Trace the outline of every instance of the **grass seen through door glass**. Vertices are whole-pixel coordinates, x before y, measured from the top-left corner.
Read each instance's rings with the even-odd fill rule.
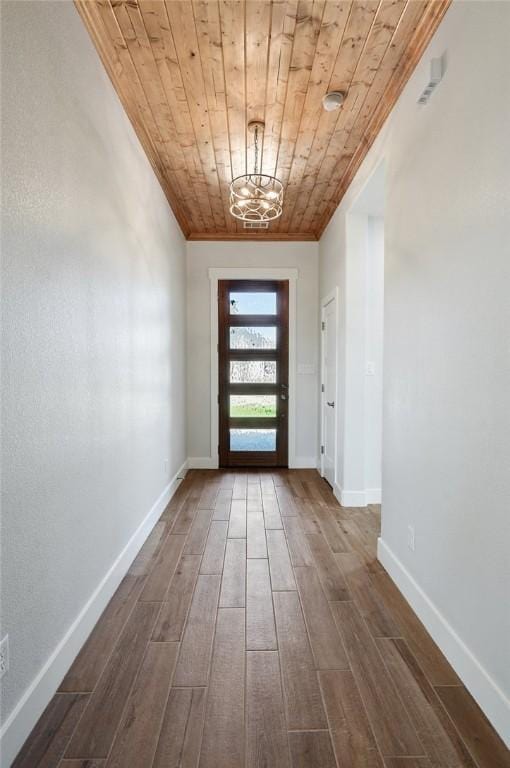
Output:
[[[274,418],[276,415],[276,396],[272,395],[251,396],[237,395],[230,395],[230,416],[236,418],[255,418],[259,417]]]

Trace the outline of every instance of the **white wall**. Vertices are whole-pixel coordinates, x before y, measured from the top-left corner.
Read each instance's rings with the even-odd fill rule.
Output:
[[[368,216],[367,227],[366,274],[365,289],[365,326],[366,330],[365,347],[366,362],[372,365],[372,373],[365,372],[365,471],[364,484],[367,503],[380,503],[382,482],[382,433],[383,399],[383,338],[384,316],[384,220],[379,217]]]
[[[3,122],[2,127],[3,255],[3,382],[2,635],[10,634],[10,670],[2,681],[3,719],[13,712],[109,569],[185,460],[185,244],[163,194],[72,3],[68,2],[3,2],[2,7]],[[4,745],[4,764],[55,684],[55,675],[46,677],[30,702],[23,701],[17,722],[11,721]],[[109,581],[99,598],[116,585]]]
[[[382,392],[383,338],[384,238],[384,221],[380,216],[372,217],[366,210],[381,210],[377,195],[370,192],[372,179],[366,189],[345,216],[340,231],[337,226],[330,227],[320,245],[323,266],[322,277],[332,281],[329,287],[327,280],[321,280],[321,300],[334,285],[340,287],[340,297],[338,339],[338,363],[339,381],[337,413],[337,454],[334,491],[344,506],[364,506],[368,503],[381,503]],[[342,246],[343,258],[337,258],[340,242]],[[374,373],[368,374],[368,363]]]
[[[345,238],[347,213],[366,180],[383,157],[386,165],[384,341],[383,507],[381,559],[499,732],[510,743],[510,600],[510,518],[507,507],[510,496],[510,300],[510,243],[508,229],[510,158],[508,147],[510,120],[508,34],[510,27],[510,3],[454,2],[321,241],[321,289],[328,293],[336,282],[345,289]],[[426,108],[416,104],[430,59],[446,52],[447,72]],[[408,525],[415,527],[416,544],[414,553],[406,545]]]
[[[345,485],[345,427],[346,412],[345,408],[346,396],[346,248],[347,216],[336,213],[332,221],[320,240],[319,247],[319,293],[321,302],[333,291],[338,288],[338,302],[337,317],[338,321],[337,332],[337,399],[335,407],[337,438],[337,449],[335,475],[335,492],[341,499],[341,492]]]
[[[297,352],[296,399],[296,463],[300,466],[316,466],[318,449],[317,399],[319,358],[318,353],[318,244],[311,242],[282,243],[278,242],[187,242],[188,311],[188,454],[194,464],[208,465],[217,460],[217,456],[211,457],[210,357],[211,353],[210,290],[209,267],[298,268],[296,318]],[[299,373],[299,365],[313,366],[313,373]]]
[[[365,373],[366,351],[366,300],[368,229],[368,216],[351,213],[347,219],[346,245],[345,294],[341,301],[345,317],[345,400],[344,404],[345,420],[345,431],[342,439],[344,455],[343,482],[340,495],[341,503],[346,506],[364,506],[366,502],[365,495],[365,434],[366,390]]]

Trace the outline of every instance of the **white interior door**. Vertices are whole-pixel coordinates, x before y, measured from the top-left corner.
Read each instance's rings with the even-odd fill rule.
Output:
[[[334,487],[335,473],[336,433],[336,368],[336,299],[334,297],[323,306],[322,316],[323,328],[322,359],[323,382],[322,405],[322,444],[323,448],[322,459],[322,474],[329,483]]]

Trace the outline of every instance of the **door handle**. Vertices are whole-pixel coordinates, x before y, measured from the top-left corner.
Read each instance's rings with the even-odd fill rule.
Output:
[[[287,400],[287,396],[286,395],[282,393],[281,395],[280,393],[280,399],[284,401]]]
[[[335,402],[333,401],[327,401],[327,405],[334,408],[335,404]]]

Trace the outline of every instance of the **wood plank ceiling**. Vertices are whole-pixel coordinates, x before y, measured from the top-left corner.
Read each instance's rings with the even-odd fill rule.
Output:
[[[253,239],[318,240],[448,7],[449,0],[163,0],[76,0],[76,5],[187,239]],[[253,136],[247,129],[249,120],[265,120],[262,172],[276,175],[284,184],[283,215],[265,231],[248,232],[229,214],[229,184],[233,178],[253,168]],[[329,113],[322,109],[322,97],[330,90],[342,90],[347,96],[341,109]]]

